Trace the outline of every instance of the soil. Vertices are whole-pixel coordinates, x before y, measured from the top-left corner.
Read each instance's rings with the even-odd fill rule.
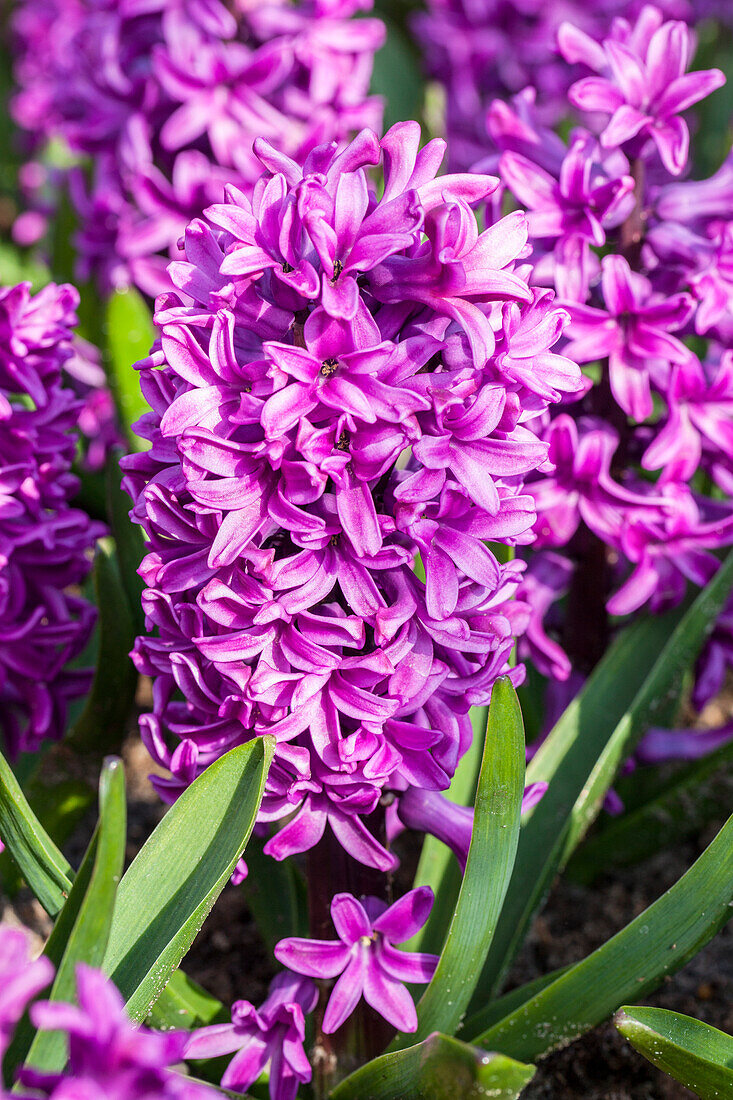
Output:
[[[729,792],[721,801],[720,815],[689,841],[675,845],[636,866],[607,873],[590,888],[561,879],[555,886],[511,974],[508,989],[587,955],[639,914],[686,871],[721,827],[733,802],[733,773],[713,777],[716,793]],[[565,1049],[548,1056],[540,1064],[535,1078],[523,1095],[524,1100],[686,1100],[695,1095],[665,1076],[640,1057],[609,1023],[600,1026]],[[249,914],[242,888],[227,886],[185,960],[185,970],[226,1004],[241,997],[259,1003],[266,993],[272,967]],[[645,997],[643,1003],[674,1009],[733,1033],[733,922],[654,994]],[[149,758],[136,737],[131,735],[124,749],[130,803],[128,858],[132,858],[163,812],[148,779]],[[29,928],[39,949],[50,928],[50,920],[25,888],[12,901],[0,895],[2,922]],[[66,847],[69,860],[77,866],[94,819],[91,812]],[[62,752],[62,761],[67,771],[70,762]],[[90,780],[97,766],[89,763]],[[733,702],[725,710],[733,713]]]

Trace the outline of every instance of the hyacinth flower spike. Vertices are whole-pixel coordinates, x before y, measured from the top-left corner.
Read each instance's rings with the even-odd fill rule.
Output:
[[[335,1032],[353,1012],[361,997],[399,1031],[412,1032],[417,1029],[417,1016],[413,1001],[403,982],[423,983],[430,982],[439,958],[430,954],[398,951],[392,944],[405,942],[426,923],[433,903],[432,890],[427,886],[409,892],[389,907],[379,899],[368,897],[358,900],[348,893],[336,894],[331,905],[331,914],[339,941],[319,941],[292,937],[280,941],[275,948],[276,958],[292,970],[319,979],[339,978],[332,990],[323,1020],[323,1031],[327,1034]]]
[[[678,176],[686,165],[689,148],[689,129],[679,114],[726,83],[724,74],[717,69],[687,73],[686,69],[693,51],[693,35],[682,21],[664,22],[661,11],[648,4],[643,10],[633,30],[626,23],[627,41],[620,41],[611,35],[601,45],[576,27],[563,23],[558,34],[560,52],[570,64],[582,62],[600,75],[580,79],[570,89],[569,100],[578,110],[603,112],[611,116],[601,136],[601,143],[608,148],[651,137],[666,170]]]

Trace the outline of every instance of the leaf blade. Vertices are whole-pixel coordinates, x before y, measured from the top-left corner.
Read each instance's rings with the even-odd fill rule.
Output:
[[[733,915],[733,816],[709,846],[680,880],[638,917],[588,957],[573,966],[519,1008],[478,1036],[467,1034],[467,1039],[517,1058],[530,1061],[559,1046],[567,1044],[614,1012],[621,1004],[653,990],[665,976],[676,971],[703,946]],[[705,908],[701,911],[700,898],[705,897]],[[552,1021],[563,1021],[555,1028]]]
[[[136,1020],[144,1019],[192,942],[242,854],[254,824],[274,748],[273,738],[259,738],[233,749],[208,767],[182,795],[162,820],[130,866],[120,884],[112,930],[103,966],[125,998],[129,1015]]]
[[[99,614],[99,645],[93,682],[83,710],[69,732],[68,741],[80,751],[112,751],[120,747],[129,713],[133,703],[138,674],[129,657],[135,637],[135,628],[131,610],[117,566],[116,551],[100,542],[96,552],[93,579],[95,597]]]
[[[502,1100],[516,1100],[535,1073],[535,1067],[517,1062],[499,1054],[489,1053],[447,1036],[436,1033],[419,1043],[397,1052],[385,1054],[361,1067],[338,1085],[331,1094],[332,1100],[447,1100],[474,1100],[482,1095]]]
[[[518,842],[524,781],[524,733],[521,713],[515,691],[508,677],[500,677],[493,686],[482,762],[476,794],[474,824],[466,868],[454,914],[435,974],[417,1006],[418,1028],[412,1036],[398,1036],[390,1049],[423,1039],[436,1030],[451,1034],[456,1029],[469,1001],[492,938],[510,877]]]
[[[623,1006],[614,1018],[615,1026],[637,1051],[654,1065],[694,1092],[703,1100],[718,1100],[733,1093],[733,1037],[693,1018],[668,1010],[657,1008]]]
[[[132,428],[133,423],[149,409],[141,391],[138,373],[134,368],[134,364],[148,355],[156,335],[150,311],[142,295],[133,287],[114,292],[108,300],[105,326],[108,374],[113,394],[122,425],[131,447],[139,451],[148,445],[136,436]]]
[[[43,953],[56,965],[56,974],[48,999],[57,1002],[75,1003],[75,969],[79,962],[98,967],[103,958],[111,925],[116,891],[123,867],[126,836],[126,811],[124,769],[120,759],[107,758],[100,776],[99,793],[100,816],[98,824],[79,873],[76,877],[67,902],[60,914]],[[48,1072],[60,1071],[66,1059],[67,1036],[58,1031],[39,1031],[34,1035],[31,1027],[18,1028],[10,1061],[13,1066],[25,1061],[36,1069]]]
[[[64,905],[71,890],[73,874],[71,866],[43,827],[31,808],[7,760],[0,753],[0,836],[36,898],[50,916],[55,916]]]
[[[630,751],[644,724],[652,724],[658,711],[665,709],[668,693],[676,690],[682,670],[692,663],[726,600],[733,582],[733,553],[729,553],[715,577],[687,609],[637,621],[622,633],[543,743],[527,769],[527,782],[545,781],[550,784],[542,800],[526,815],[513,874],[502,915],[471,1008],[477,1011],[494,995],[508,969],[558,870],[565,864],[597,813],[621,762]]]

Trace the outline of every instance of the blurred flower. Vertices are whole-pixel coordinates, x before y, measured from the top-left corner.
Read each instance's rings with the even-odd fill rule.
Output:
[[[0,726],[7,752],[35,751],[45,739],[60,739],[65,729],[68,704],[89,689],[90,672],[68,666],[83,650],[94,622],[95,609],[74,590],[86,577],[91,565],[90,550],[104,529],[70,504],[79,484],[70,471],[76,447],[75,431],[79,407],[72,393],[61,385],[63,370],[72,353],[71,326],[76,323],[77,294],[73,287],[49,285],[32,298],[28,283],[0,290]]]

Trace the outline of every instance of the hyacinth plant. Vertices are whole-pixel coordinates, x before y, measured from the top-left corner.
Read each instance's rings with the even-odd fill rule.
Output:
[[[486,117],[492,145],[500,152],[496,166],[507,192],[528,210],[534,284],[552,286],[570,315],[562,351],[585,368],[584,392],[549,417],[538,417],[533,430],[548,443],[554,470],[526,487],[537,503],[538,519],[522,596],[534,604],[533,621],[519,648],[550,681],[550,712],[571,697],[607,648],[619,618],[646,608],[657,614],[682,601],[687,581],[703,586],[718,568],[715,552],[733,539],[731,400],[731,285],[727,277],[731,170],[728,161],[708,180],[680,179],[690,173],[689,130],[681,112],[713,93],[725,81],[721,70],[689,71],[694,39],[689,27],[647,4],[635,20],[616,19],[606,37],[595,39],[568,22],[558,28],[558,47],[569,68],[587,72],[569,88],[569,102],[583,120],[564,141],[541,126],[533,93],[523,92],[513,102],[495,101]],[[640,763],[701,755],[730,739],[729,725],[698,739],[688,731],[654,731],[638,751]],[[727,610],[697,667],[692,700],[698,711],[720,690],[729,660]]]
[[[88,165],[46,178],[42,197],[57,235],[57,185],[70,181],[81,267],[98,278],[97,294],[129,282],[158,297],[152,325],[141,296],[113,293],[106,308],[102,353],[72,341],[74,291],[50,285],[33,299],[25,284],[3,291],[8,325],[1,352],[7,408],[1,523],[9,550],[2,689],[11,694],[0,762],[0,866],[6,891],[20,874],[54,923],[40,959],[32,961],[22,934],[0,930],[0,1087],[24,1100],[520,1097],[535,1073],[535,1063],[626,1006],[616,1022],[641,1050],[670,1048],[664,1066],[679,1066],[689,1084],[731,1084],[719,1045],[695,1046],[695,1077],[672,1027],[631,1004],[684,964],[727,921],[733,899],[732,821],[681,880],[593,955],[517,988],[510,968],[558,871],[586,875],[609,836],[584,837],[633,754],[668,751],[666,727],[708,638],[694,691],[706,677],[711,695],[729,652],[728,413],[724,369],[711,381],[701,341],[725,360],[724,170],[710,183],[679,182],[687,143],[680,110],[709,92],[718,73],[684,74],[691,51],[688,28],[635,6],[561,29],[555,89],[573,99],[595,93],[616,112],[588,120],[566,149],[528,93],[490,111],[483,167],[467,168],[461,145],[421,138],[420,126],[405,121],[379,135],[378,103],[366,95],[373,52],[384,33],[350,4],[17,3],[13,20],[19,84],[14,111],[40,143],[59,135]],[[119,751],[139,673],[140,732],[166,813],[126,866],[126,799],[122,764],[115,755],[100,765],[99,818],[82,860],[72,866],[58,846],[90,799],[48,789],[49,742],[66,733],[65,753]],[[180,969],[183,958],[223,888],[245,891],[271,980],[265,997],[223,1004]],[[527,762],[517,688],[531,707],[538,674],[568,669],[542,721],[546,736]],[[692,248],[679,205],[694,210],[705,270],[661,252],[665,241]],[[581,542],[612,551],[597,578],[607,589],[580,590]],[[605,633],[602,646],[567,644],[567,625],[585,598],[585,618]],[[93,511],[93,469],[106,459],[108,533],[82,510]],[[612,84],[634,48],[656,91]],[[168,201],[196,162],[205,177],[190,203]],[[617,820],[634,834],[665,792]],[[643,457],[677,430],[659,478]],[[117,436],[99,369],[110,376],[124,435]],[[679,82],[660,103],[659,55]],[[80,482],[71,475],[75,428],[92,441],[76,455]],[[719,735],[682,731],[677,741],[718,744]],[[15,239],[30,241],[36,213],[15,224]],[[599,590],[615,618],[589,616]],[[44,179],[37,165],[25,165],[24,187]],[[685,374],[694,360],[712,397]],[[37,679],[52,646],[55,678]],[[93,586],[83,580],[98,544]]]

